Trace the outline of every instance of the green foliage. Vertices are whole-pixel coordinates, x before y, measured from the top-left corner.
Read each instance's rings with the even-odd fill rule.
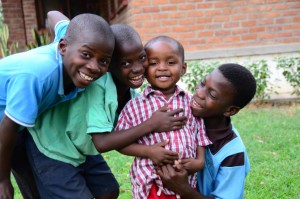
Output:
[[[3,20],[4,22],[3,11],[2,7],[2,3],[0,0],[0,28],[2,28],[4,24],[4,23]]]
[[[16,42],[9,43],[9,30],[7,24],[3,24],[2,28],[0,30],[0,55],[1,57],[5,57],[14,53],[17,53],[18,51],[18,43]]]
[[[300,96],[300,57],[280,57],[276,59],[277,63],[277,67],[278,69],[282,69],[283,72],[282,73],[286,80],[286,81],[290,83],[294,90],[293,89],[293,94]]]
[[[256,101],[261,102],[265,100],[270,98],[269,94],[273,89],[269,81],[270,77],[270,71],[266,60],[258,60],[248,63],[248,65],[246,67],[251,71],[255,79],[256,79],[257,87],[255,98]]]
[[[214,69],[220,65],[218,61],[212,62],[194,61],[192,61],[187,63],[188,65],[188,69],[186,73],[182,78],[182,79],[180,80],[186,84],[189,91],[193,92],[198,84],[203,80],[205,76],[212,72]]]
[[[28,44],[26,45],[26,49],[28,50],[38,47],[49,44],[51,42],[51,38],[49,33],[47,32],[39,32],[35,29],[33,29],[32,32],[34,40],[34,43]]]

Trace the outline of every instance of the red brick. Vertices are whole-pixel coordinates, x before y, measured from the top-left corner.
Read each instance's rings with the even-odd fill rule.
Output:
[[[264,32],[265,31],[265,27],[254,27],[256,28],[251,28],[249,29],[249,33],[253,33]]]
[[[239,23],[237,22],[231,22],[227,23],[224,23],[223,26],[225,28],[234,28],[239,27]]]
[[[201,31],[196,35],[199,37],[204,37],[208,38],[209,37],[213,37],[214,36],[214,32],[212,31],[205,31],[201,32]]]
[[[179,8],[175,5],[168,5],[166,6],[161,6],[161,11],[177,11],[178,9]]]
[[[251,27],[256,25],[256,21],[248,21],[246,22],[241,22],[241,25],[244,27]]]
[[[232,36],[224,38],[224,42],[236,42],[240,41],[240,36]]]
[[[180,5],[179,8],[180,11],[191,10],[195,10],[195,7],[197,7],[193,4],[188,4],[186,5]]]
[[[226,1],[221,2],[223,1],[219,2],[217,2],[214,4],[215,8],[219,8],[223,9],[225,7],[229,7],[230,6],[230,2]]]
[[[143,8],[143,12],[146,13],[159,12],[160,11],[159,7],[155,6],[157,7],[147,7]]]
[[[198,3],[197,6],[198,9],[202,9],[205,8],[203,9],[212,8],[213,7],[213,3]]]
[[[241,36],[242,40],[256,40],[257,38],[257,34],[247,34],[249,35],[245,35]]]

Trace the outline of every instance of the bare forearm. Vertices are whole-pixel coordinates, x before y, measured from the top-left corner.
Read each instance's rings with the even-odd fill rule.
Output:
[[[4,116],[4,117],[1,122],[0,127],[0,181],[10,179],[10,175],[11,163],[12,155],[14,148],[15,145],[18,128],[19,125],[10,120],[8,117]]]
[[[54,30],[55,28],[55,24],[56,26],[57,22],[64,20],[69,20],[65,15],[58,11],[50,11],[47,13],[47,17],[48,27],[53,37],[55,37],[55,33],[54,35],[55,30]]]
[[[125,155],[139,157],[145,158],[149,158],[147,154],[150,154],[147,152],[149,148],[149,146],[133,143],[134,144],[130,144],[130,145],[119,150],[118,151]]]
[[[117,150],[125,147],[134,142],[138,139],[152,132],[154,128],[150,126],[152,125],[149,125],[148,121],[146,121],[139,125],[126,130],[116,131],[109,133],[101,134],[97,134],[93,135],[93,141],[97,149],[100,153],[106,152],[112,150]]]

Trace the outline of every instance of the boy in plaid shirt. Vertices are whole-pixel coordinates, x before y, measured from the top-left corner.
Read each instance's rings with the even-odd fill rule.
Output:
[[[120,150],[120,152],[127,155],[131,155],[136,157],[130,171],[131,182],[133,187],[132,196],[134,199],[155,198],[178,198],[175,193],[167,189],[163,188],[162,183],[155,169],[157,165],[173,164],[174,156],[178,155],[181,161],[190,174],[189,181],[192,187],[196,187],[196,177],[195,172],[202,169],[204,164],[204,151],[203,147],[211,143],[205,133],[202,119],[194,117],[189,106],[191,102],[191,95],[187,93],[176,85],[180,78],[186,71],[186,64],[184,61],[184,50],[182,45],[174,39],[166,36],[160,36],[151,40],[144,46],[148,57],[149,66],[146,70],[146,77],[150,85],[143,91],[142,95],[128,102],[122,111],[120,115],[116,130],[127,129],[137,125],[151,117],[152,113],[161,107],[167,105],[171,110],[179,108],[185,108],[183,114],[188,117],[187,123],[183,124],[183,129],[160,133],[154,132],[138,140],[136,144],[133,144]],[[173,155],[166,154],[164,148],[177,153]]]

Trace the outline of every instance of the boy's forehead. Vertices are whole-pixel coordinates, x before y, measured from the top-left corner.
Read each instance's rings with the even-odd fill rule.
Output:
[[[214,71],[209,74],[206,78],[210,80],[212,84],[213,85],[219,87],[221,88],[219,89],[223,89],[226,88],[231,89],[233,88],[231,82],[228,81],[221,72],[220,70],[216,69]]]

